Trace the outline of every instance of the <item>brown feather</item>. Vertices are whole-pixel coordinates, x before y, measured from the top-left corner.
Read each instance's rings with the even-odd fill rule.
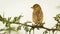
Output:
[[[43,19],[43,13],[41,8],[40,5],[36,4],[35,5],[34,4],[32,8],[33,8],[32,20],[35,24],[38,24],[38,22],[42,23]]]

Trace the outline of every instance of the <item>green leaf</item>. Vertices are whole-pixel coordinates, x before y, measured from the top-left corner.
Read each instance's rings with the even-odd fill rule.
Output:
[[[29,30],[28,25],[27,27],[26,25],[24,29],[27,33]]]
[[[11,19],[11,17],[9,17],[8,20],[9,22]]]
[[[38,25],[37,23],[38,28],[39,28],[43,27],[43,23],[39,23]]]
[[[13,21],[14,23],[20,20],[22,16],[21,15],[17,17],[14,17]]]
[[[18,26],[17,29],[17,31],[21,30],[21,26]]]
[[[60,18],[60,14],[57,14],[56,17],[59,18]]]
[[[5,18],[3,18],[3,21],[2,21],[4,25],[7,21],[7,19]]]
[[[39,27],[36,28],[39,30]]]
[[[52,30],[52,33],[54,34],[55,30]]]
[[[31,27],[29,31],[33,30],[34,28]]]
[[[14,17],[13,22],[16,22],[17,21],[17,17]]]
[[[56,20],[57,20],[57,17],[52,17]]]
[[[57,14],[54,18],[59,24],[60,20],[59,22],[60,19],[60,14]]]
[[[48,30],[46,30],[42,33],[45,34],[49,33],[48,32]]]
[[[24,25],[27,25],[27,22],[25,22]]]
[[[0,17],[1,18],[2,18],[1,14]]]
[[[5,29],[0,29],[0,31],[5,31]]]
[[[6,27],[10,27],[10,23],[11,25],[10,21],[11,17],[9,17],[6,21]]]
[[[23,17],[21,14],[18,18],[18,20],[22,18],[20,17]]]
[[[14,30],[15,32],[15,28],[13,27],[6,28],[7,31],[11,30],[9,31]]]
[[[7,22],[5,26],[8,27],[9,27],[9,24]]]

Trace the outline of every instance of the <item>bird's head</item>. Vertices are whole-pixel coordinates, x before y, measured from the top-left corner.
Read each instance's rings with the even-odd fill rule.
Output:
[[[30,7],[34,10],[40,10],[41,8],[39,4],[34,4],[33,7]]]

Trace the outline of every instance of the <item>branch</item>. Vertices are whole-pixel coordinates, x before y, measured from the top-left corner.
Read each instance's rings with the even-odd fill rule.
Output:
[[[49,30],[53,30],[60,31],[60,29],[55,29],[57,28],[53,29],[54,28],[50,29],[43,26],[42,28],[41,26],[41,28]],[[16,24],[20,24],[26,26],[32,27],[36,28],[40,26],[37,26],[27,25],[20,23],[14,23]]]
[[[36,28],[40,26],[33,25],[35,26],[30,25],[26,25],[18,22],[14,23],[15,22],[9,22],[12,24],[20,24],[25,26],[32,27]],[[53,30],[60,31],[60,29],[54,28],[50,29],[43,26],[41,27],[39,28],[41,28],[49,30]],[[3,21],[4,18],[0,18],[0,21]]]

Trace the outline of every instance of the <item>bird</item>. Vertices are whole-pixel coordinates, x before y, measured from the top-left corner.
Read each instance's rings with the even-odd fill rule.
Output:
[[[31,7],[33,10],[32,17],[32,21],[36,24],[42,23],[43,21],[43,14],[41,6],[39,4],[35,4]]]

